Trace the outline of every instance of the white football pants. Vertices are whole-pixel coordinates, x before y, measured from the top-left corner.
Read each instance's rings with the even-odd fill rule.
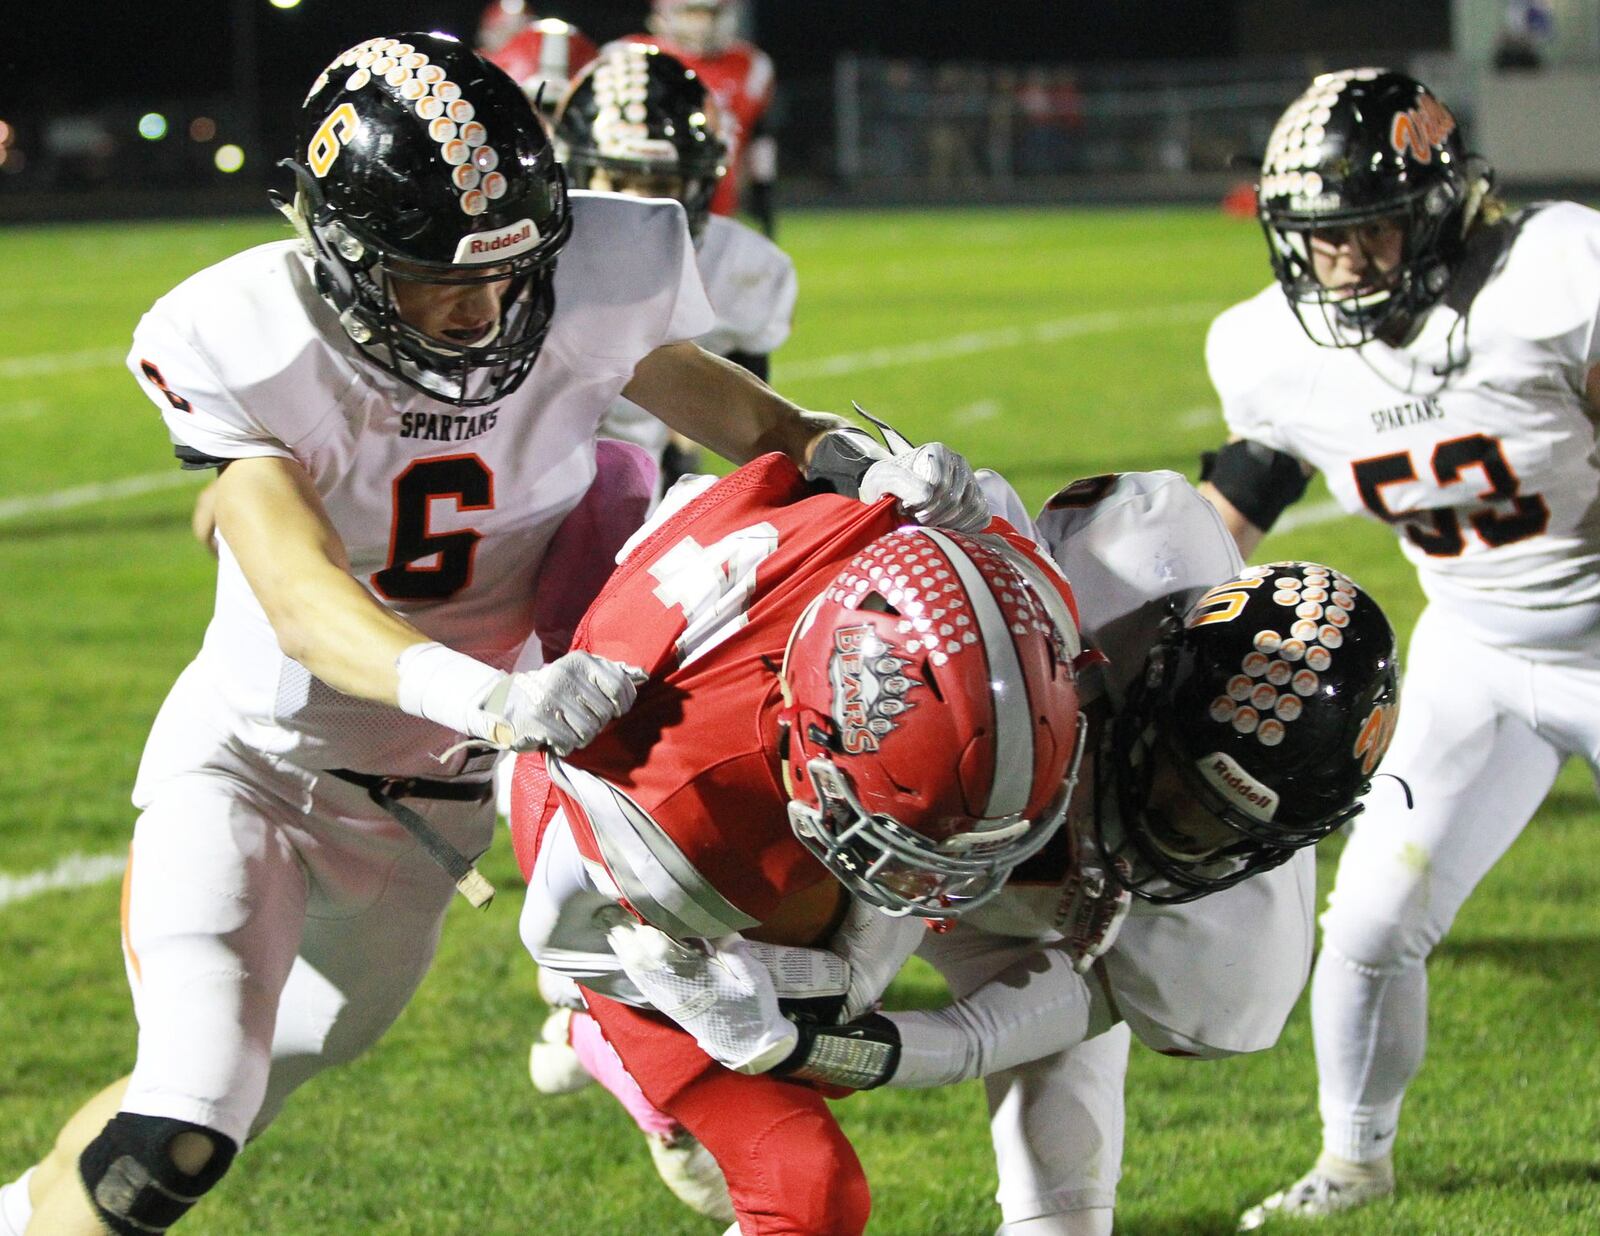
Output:
[[[1576,755],[1600,768],[1600,655],[1575,663],[1536,662],[1481,642],[1460,629],[1446,614],[1430,606],[1415,627],[1403,686],[1397,734],[1380,770],[1405,779],[1415,799],[1411,810],[1398,783],[1386,777],[1376,780],[1344,852],[1322,924],[1325,938],[1312,983],[1312,1015],[1325,1150],[1352,1161],[1370,1161],[1389,1154],[1405,1089],[1424,1057],[1427,1014],[1426,958],[1448,930],[1466,898],[1515,839],[1544,799],[1565,756]]]
[[[281,764],[215,741],[209,745],[198,725],[158,727],[151,742],[173,742],[168,774],[155,782],[135,831],[124,894],[124,951],[139,1024],[137,1059],[122,1110],[189,1121],[222,1132],[240,1144],[266,1127],[293,1089],[327,1067],[353,1059],[378,1039],[403,1009],[430,966],[454,884],[411,837],[355,785]],[[406,802],[469,856],[486,850],[493,832],[493,804],[412,799]]]

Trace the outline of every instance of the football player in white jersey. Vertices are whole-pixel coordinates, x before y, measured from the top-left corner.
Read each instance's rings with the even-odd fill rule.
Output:
[[[1600,768],[1600,504],[1594,421],[1600,413],[1600,214],[1570,202],[1547,203],[1510,214],[1492,194],[1489,168],[1467,152],[1454,117],[1424,85],[1397,71],[1358,69],[1319,76],[1277,123],[1265,155],[1257,197],[1277,285],[1224,312],[1211,327],[1206,356],[1232,438],[1210,461],[1206,491],[1247,554],[1317,470],[1344,509],[1392,524],[1430,602],[1414,631],[1401,721],[1384,769],[1411,785],[1416,810],[1401,810],[1391,782],[1380,783],[1344,852],[1327,912],[1311,997],[1324,1147],[1309,1173],[1243,1216],[1245,1230],[1282,1218],[1316,1218],[1392,1192],[1392,1155],[1403,1094],[1424,1059],[1428,958],[1470,893],[1530,819],[1567,754]]]
[[[572,83],[554,119],[558,151],[574,187],[644,197],[671,197],[683,203],[696,250],[696,263],[716,317],[716,326],[695,341],[703,348],[743,366],[765,381],[769,376],[769,355],[789,337],[797,292],[794,262],[770,240],[729,216],[711,214],[710,201],[728,171],[728,144],[720,134],[717,104],[699,77],[669,53],[648,44],[610,44]],[[624,398],[617,401],[602,421],[601,434],[644,445],[662,463],[662,493],[685,473],[698,470],[696,453],[661,422]]]
[[[1006,1236],[1099,1236],[1110,1231],[1123,1137],[1123,1077],[1131,1034],[1167,1055],[1212,1058],[1265,1049],[1275,1042],[1310,972],[1313,933],[1314,843],[1352,817],[1381,751],[1398,686],[1393,632],[1377,604],[1337,571],[1304,562],[1245,568],[1214,510],[1176,473],[1091,477],[1059,492],[1037,520],[1036,535],[1073,581],[1084,638],[1109,660],[1083,683],[1091,734],[1081,784],[1059,839],[1013,872],[997,899],[970,911],[948,933],[924,935],[920,952],[944,973],[958,1001],[948,1009],[883,1015],[838,1028],[810,1026],[808,1076],[835,1084],[921,1088],[986,1077]],[[992,509],[1019,528],[1032,528],[1016,493],[994,474],[982,474]],[[855,954],[886,980],[898,962]],[[792,993],[798,961],[773,973]],[[917,944],[916,933],[874,943]]]
[[[305,99],[289,214],[299,238],[257,247],[191,277],[158,302],[137,327],[129,365],[162,412],[180,460],[221,470],[215,501],[221,544],[216,610],[201,650],[167,697],[148,740],[133,797],[139,809],[124,897],[124,949],[140,1030],[135,1070],[77,1113],[41,1166],[0,1192],[0,1228],[63,1236],[162,1232],[182,1218],[304,1080],[367,1049],[399,1014],[428,967],[453,885],[479,904],[491,891],[470,864],[493,834],[488,767],[502,749],[569,751],[589,741],[634,699],[629,667],[581,652],[524,673],[506,672],[544,610],[584,606],[567,570],[547,570],[564,521],[598,478],[595,426],[620,392],[735,461],[781,450],[835,489],[894,494],[911,515],[954,526],[981,526],[988,514],[965,462],[938,447],[874,464],[864,435],[786,402],[745,372],[688,343],[712,326],[680,205],[584,194],[568,200],[562,172],[526,99],[506,75],[446,35],[369,39],[332,61]]]

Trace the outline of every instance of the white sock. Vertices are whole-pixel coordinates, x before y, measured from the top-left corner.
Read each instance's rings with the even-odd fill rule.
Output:
[[[1111,1236],[1113,1229],[1113,1210],[1108,1207],[1087,1209],[1035,1217],[1017,1222],[1006,1222],[998,1230],[995,1236]]]
[[[35,1169],[31,1168],[17,1180],[0,1188],[0,1236],[23,1236],[33,1213],[33,1208],[29,1193],[29,1183]]]

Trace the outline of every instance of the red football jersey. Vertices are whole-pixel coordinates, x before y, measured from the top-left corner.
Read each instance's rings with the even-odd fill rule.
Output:
[[[716,100],[721,113],[724,137],[729,146],[729,170],[712,200],[711,211],[716,214],[731,215],[737,212],[740,175],[744,151],[749,137],[772,102],[774,73],[771,57],[754,45],[740,39],[715,56],[697,57],[655,34],[636,34],[617,41],[628,43],[642,43],[662,48],[697,73]]]
[[[890,497],[870,506],[833,494],[814,494],[789,459],[774,453],[744,466],[672,515],[624,560],[575,631],[572,647],[643,668],[650,676],[632,708],[585,748],[566,757],[521,756],[511,804],[513,833],[525,874],[530,870],[540,831],[556,805],[563,806],[580,851],[612,895],[671,935],[713,937],[762,923],[781,902],[827,878],[827,873],[792,834],[778,748],[779,670],[791,632],[804,609],[863,548],[906,522]],[[998,520],[991,528],[1042,563],[1038,550]]]

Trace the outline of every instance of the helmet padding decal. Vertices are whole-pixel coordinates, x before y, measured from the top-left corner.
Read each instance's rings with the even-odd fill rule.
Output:
[[[1225,753],[1213,752],[1196,761],[1196,767],[1205,781],[1220,794],[1253,818],[1264,823],[1273,820],[1280,802],[1278,793],[1254,778],[1234,759]]]
[[[356,91],[381,82],[399,99],[411,106],[427,125],[427,133],[440,147],[440,157],[452,170],[450,179],[462,212],[473,217],[487,212],[490,202],[503,196],[508,188],[505,177],[494,170],[499,165],[499,153],[490,145],[487,127],[475,117],[474,105],[462,97],[461,87],[412,45],[387,37],[367,40],[341,54],[316,81],[308,99],[329,82],[330,75],[348,67],[353,70],[343,83],[346,91]],[[335,127],[340,111],[350,108],[346,102],[321,126],[306,155],[319,178],[332,166],[340,148],[354,138],[355,126]]]
[[[498,229],[466,234],[459,242],[452,261],[457,264],[475,264],[500,262],[536,247],[541,239],[538,229],[532,219],[526,218]]]

